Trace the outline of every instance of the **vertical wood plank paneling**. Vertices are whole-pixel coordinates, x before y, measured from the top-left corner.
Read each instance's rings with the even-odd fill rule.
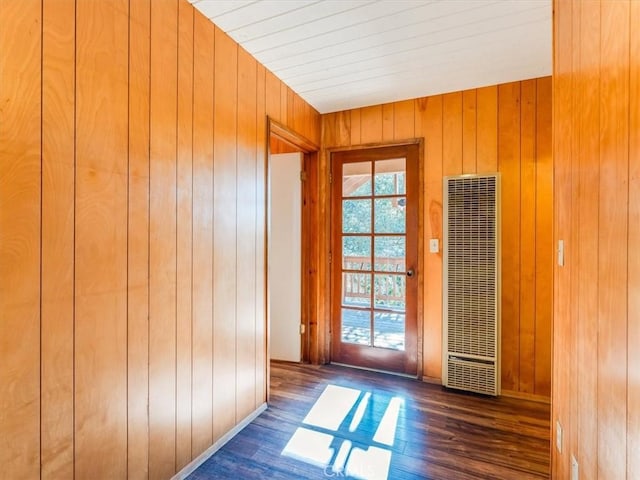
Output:
[[[577,329],[577,365],[583,370],[578,379],[577,390],[577,421],[580,430],[577,450],[582,475],[586,478],[597,478],[598,424],[597,392],[598,372],[598,235],[599,227],[598,206],[599,190],[593,187],[599,184],[599,103],[600,91],[598,70],[600,65],[600,5],[595,2],[587,2],[581,7],[580,56],[580,79],[579,88],[580,98],[579,147],[580,169],[578,173],[579,185],[577,213],[581,222],[576,243],[580,246],[578,263],[581,273],[577,280],[579,293],[577,306],[579,322]]]
[[[382,104],[382,142],[391,142],[394,138],[394,104]],[[342,114],[340,112],[338,115]]]
[[[292,89],[288,86],[286,87],[287,95],[287,123],[291,129],[302,133],[303,131],[300,124],[301,123],[296,120],[302,116],[294,115],[298,112],[295,112],[295,105],[294,103],[295,95]]]
[[[350,145],[351,133],[351,116],[349,111],[342,111],[329,114],[327,114],[323,120],[323,139],[327,147],[332,146],[346,146]]]
[[[534,380],[535,394],[549,398],[551,394],[551,335],[553,297],[553,263],[554,259],[553,238],[553,170],[551,133],[552,129],[551,102],[551,77],[536,80],[536,173],[535,186],[536,190],[535,203],[535,376]]]
[[[177,43],[178,21],[177,1],[173,0],[154,0],[151,4],[150,148],[150,198],[149,255],[149,320],[150,324],[149,355],[149,478],[154,479],[166,478],[175,473],[176,431],[176,221],[177,115]]]
[[[193,47],[194,9],[186,2],[179,1],[178,6],[178,67],[177,90],[178,95],[177,116],[177,208],[176,267],[177,271],[176,288],[176,470],[179,470],[191,461],[192,449],[192,427],[191,423],[192,385],[192,278],[193,186],[193,70]]]
[[[502,372],[502,389],[517,391],[519,383],[519,342],[514,340],[519,338],[520,290],[520,208],[502,208]],[[498,165],[501,175],[502,205],[520,205],[520,84],[516,82],[499,86],[498,149]]]
[[[256,235],[256,213],[257,209],[256,198],[256,102],[257,76],[256,61],[244,49],[238,48],[238,92],[237,135],[238,139],[237,150],[237,183],[236,192],[237,214],[237,252],[236,265],[238,286],[236,297],[237,324],[236,347],[237,357],[236,380],[236,394],[237,402],[236,421],[242,420],[255,409],[256,361],[255,327],[256,319],[256,272],[255,267]]]
[[[518,391],[533,394],[535,390],[535,361],[536,353],[535,349],[536,281],[536,183],[536,80],[521,81],[520,143],[520,223],[519,227],[520,245],[519,260],[520,264],[519,319],[519,378]]]
[[[464,91],[462,101],[463,103],[462,110],[462,173],[476,173],[477,169],[477,90],[473,89]]]
[[[214,123],[213,119],[214,99],[213,95],[214,81],[214,27],[202,14],[194,12],[194,94],[193,117],[193,305],[192,367],[193,373],[192,434],[192,457],[196,456],[213,443],[212,425],[213,419],[213,299],[213,173]]]
[[[336,133],[337,123],[337,113],[331,113],[323,115],[322,126],[322,142],[323,146],[328,147],[332,147],[339,146]]]
[[[554,21],[554,72],[553,81],[554,101],[553,105],[554,135],[554,247],[560,239],[567,242],[566,249],[574,248],[569,242],[569,229],[571,218],[571,151],[569,142],[572,132],[571,118],[572,114],[571,93],[572,88],[571,81],[571,14],[572,4],[561,5],[559,0],[554,3],[555,16]],[[565,364],[568,348],[565,324],[570,315],[570,302],[559,300],[569,298],[570,290],[570,276],[572,265],[566,261],[562,267],[556,266],[554,272],[553,376],[552,425],[559,422],[564,429],[568,428],[567,408],[565,404],[570,395],[567,388],[566,369],[557,367]],[[558,478],[567,478],[568,456],[559,454],[557,449],[552,449],[552,473]],[[552,428],[552,438],[551,445],[556,445],[558,441],[556,428]]]
[[[129,96],[129,177],[128,228],[128,367],[128,479],[148,479],[149,422],[148,411],[149,379],[148,375],[149,339],[148,303],[149,299],[149,109],[150,43],[150,0],[136,0],[130,2]]]
[[[214,163],[214,241],[214,279],[225,279],[225,281],[214,281],[213,290],[214,323],[213,342],[214,359],[213,364],[213,411],[219,413],[213,417],[213,431],[214,441],[218,439],[234,425],[236,414],[236,305],[237,274],[236,265],[237,241],[236,194],[237,161],[236,156],[237,128],[235,119],[237,115],[237,44],[216,27],[215,32],[215,42]]]
[[[350,133],[350,145],[357,145],[361,144],[361,109],[357,108],[350,111],[351,116],[350,121],[351,126]]]
[[[339,112],[336,112],[334,118],[335,119],[334,140],[336,145],[349,145],[351,136],[351,114],[347,111],[343,111]]]
[[[0,102],[3,111],[0,126],[0,200],[4,206],[0,215],[0,410],[0,459],[4,475],[13,478],[168,478],[266,401],[267,365],[265,281],[265,158],[267,105],[284,125],[319,143],[320,115],[282,82],[243,51],[238,65],[238,45],[219,30],[220,60],[215,66],[215,27],[185,0],[115,0],[107,2],[60,0],[27,0],[19,2],[0,1]],[[214,199],[214,150],[217,193]],[[341,135],[351,135],[345,123]],[[217,328],[214,334],[214,296]],[[214,108],[214,86],[218,97]]]
[[[630,250],[628,258],[628,337],[627,341],[628,357],[628,381],[627,404],[628,411],[627,474],[628,479],[640,477],[640,456],[636,453],[640,451],[640,353],[637,347],[640,343],[640,256],[633,246],[640,245],[640,111],[639,107],[640,103],[640,33],[637,28],[631,28],[630,33],[630,90],[629,103],[630,107],[629,180],[629,243]],[[630,10],[630,25],[640,25],[640,3],[631,1]]]
[[[442,172],[444,176],[463,174],[462,139],[462,92],[449,93],[443,96],[443,118],[442,141],[443,145],[442,162]]]
[[[476,101],[477,115],[477,144],[476,148],[477,160],[476,159],[478,173],[492,173],[498,170],[497,160],[498,156],[498,150],[497,146],[498,136],[498,86],[491,86],[477,89]]]
[[[266,69],[266,89],[265,93],[266,109],[266,114],[275,120],[281,122],[281,104],[280,100],[281,96],[280,80],[270,71]]]
[[[565,359],[567,367],[567,387],[570,393],[566,403],[569,412],[575,412],[578,404],[577,391],[577,343],[576,338],[579,321],[577,304],[579,295],[579,283],[571,279],[569,291],[571,308],[570,313],[570,321],[567,326],[567,358]],[[580,79],[576,72],[580,69],[580,49],[579,45],[581,26],[580,12],[582,7],[582,3],[577,3],[573,6],[572,27],[572,87],[571,92],[572,112],[573,118],[571,124],[575,125],[580,115]],[[571,164],[571,209],[574,213],[578,204],[579,177],[577,173],[580,161],[579,148],[580,132],[576,129],[570,139],[570,148],[572,153]],[[579,215],[572,213],[568,241],[573,247],[566,252],[567,263],[579,270],[579,254],[580,248],[577,241],[580,219]],[[578,440],[578,429],[574,414],[566,426],[567,430],[565,437],[565,450],[574,454]]]
[[[361,140],[362,144],[377,142],[380,142],[383,132],[383,114],[381,105],[376,105],[378,106],[365,107],[361,109]]]
[[[280,121],[284,124],[288,124],[288,111],[289,113],[288,106],[288,89],[285,83],[279,80],[278,79],[280,91]]]
[[[422,135],[425,139],[425,151],[424,168],[425,172],[424,227],[426,239],[438,239],[442,242],[442,206],[443,124],[443,96],[433,96],[426,99],[422,113]],[[424,263],[424,321],[423,374],[433,380],[441,378],[442,358],[442,253],[435,254],[427,253]]]
[[[76,164],[75,267],[76,289],[75,306],[75,477],[80,478],[124,478],[127,470],[127,285],[128,79],[128,1],[121,0],[110,2],[78,2],[76,14]]]
[[[394,128],[393,137],[395,141],[411,139],[415,137],[415,119],[414,110],[415,100],[405,100],[393,104],[394,110],[394,120],[393,124]]]
[[[599,255],[598,264],[599,283],[598,312],[599,324],[598,349],[598,472],[601,478],[624,478],[626,474],[626,459],[627,361],[627,235],[629,128],[629,2],[601,2],[601,62],[600,147]]]
[[[517,297],[504,300],[512,303],[511,330],[502,337],[503,345],[510,347],[509,357],[517,372],[523,366],[524,374],[502,390],[506,394],[532,395],[543,400],[550,395],[551,355],[552,219],[551,100],[551,78],[539,79],[363,108],[323,115],[323,146],[343,147],[385,142],[384,124],[393,125],[395,141],[417,136],[425,139],[424,205],[425,241],[434,238],[442,240],[442,177],[447,174],[505,171],[517,181],[511,188],[511,201],[504,200],[504,205],[518,205],[510,209],[511,220],[511,246],[508,254],[518,270],[509,272],[514,283],[508,295]],[[441,377],[442,255],[427,253],[424,259],[423,372],[426,380],[437,382]],[[527,103],[522,112],[522,146],[521,138],[520,87],[523,82]],[[498,133],[502,138],[501,148],[502,166],[498,167]],[[502,104],[498,105],[498,89],[503,91]],[[393,117],[385,116],[393,108]]]
[[[0,413],[0,462],[3,474],[9,478],[35,478],[39,476],[40,452],[40,305],[41,193],[41,63],[41,3],[33,0],[25,2],[0,2],[0,103],[2,110],[0,125],[0,206],[0,319]]]
[[[75,5],[69,2],[47,0],[42,3],[43,26],[42,47],[42,220],[41,368],[41,479],[73,479],[73,340],[74,317],[73,306],[74,284],[73,266],[74,250],[74,144],[75,128],[74,119],[75,97],[75,31],[68,24],[75,21]]]
[[[266,402],[267,376],[267,349],[266,282],[265,254],[266,250],[266,151],[266,94],[265,89],[266,83],[266,69],[258,62],[256,77],[256,195],[256,224],[255,281],[256,287],[255,306],[256,310],[255,325],[255,373],[256,377],[255,394],[255,404],[256,408]]]

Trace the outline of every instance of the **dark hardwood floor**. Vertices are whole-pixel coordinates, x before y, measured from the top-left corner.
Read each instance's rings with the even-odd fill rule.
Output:
[[[331,365],[316,366],[272,362],[270,407],[214,455],[189,477],[193,480],[216,479],[296,479],[357,478],[366,480],[451,479],[455,480],[478,479],[540,479],[549,477],[549,405],[506,398],[493,398],[446,391],[440,387],[405,378]]]

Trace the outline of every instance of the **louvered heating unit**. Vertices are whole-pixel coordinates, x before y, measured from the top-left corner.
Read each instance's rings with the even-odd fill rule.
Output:
[[[499,174],[488,175],[465,175],[444,178],[444,236],[443,301],[443,380],[445,387],[498,396],[500,392],[500,225]]]

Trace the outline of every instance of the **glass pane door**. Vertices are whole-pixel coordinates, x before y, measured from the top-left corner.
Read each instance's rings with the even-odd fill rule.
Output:
[[[339,188],[334,188],[333,204],[340,213],[339,226],[334,224],[333,244],[339,256],[334,267],[334,279],[339,281],[340,287],[339,292],[334,288],[334,332],[334,340],[341,344],[332,350],[339,353],[353,351],[355,347],[363,347],[359,355],[371,358],[376,349],[404,356],[408,346],[407,329],[407,284],[413,273],[415,260],[407,261],[407,245],[415,246],[415,240],[407,238],[409,231],[417,232],[417,226],[407,229],[407,209],[410,199],[407,194],[407,156],[381,156],[363,159],[345,159],[337,165],[336,172],[340,173]],[[335,327],[339,329],[339,339],[336,334]]]

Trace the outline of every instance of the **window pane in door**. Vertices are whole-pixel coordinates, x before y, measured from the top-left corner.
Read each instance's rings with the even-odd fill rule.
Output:
[[[375,252],[374,269],[378,271],[401,272],[405,271],[405,236],[376,236],[374,241],[375,245]]]
[[[371,199],[364,199],[362,200],[343,200],[342,205],[342,217],[343,233],[371,233]]]
[[[343,244],[342,249],[343,259],[343,269],[350,270],[356,270],[371,271],[371,237],[355,236],[345,236],[342,238]]]
[[[396,158],[398,159],[380,160],[375,162],[375,195],[401,195],[406,193],[405,180],[405,166],[406,162],[404,158]]]
[[[375,233],[405,233],[405,227],[406,223],[405,216],[406,197],[400,197],[398,198],[383,198],[375,199]]]
[[[370,196],[372,189],[372,179],[371,177],[372,163],[367,161],[368,162],[345,163],[343,166],[343,182],[342,195],[345,197]]]
[[[344,272],[342,281],[343,295],[342,304],[345,306],[371,307],[371,273],[358,273]]]
[[[376,308],[381,308],[394,310],[404,312],[406,307],[405,303],[406,287],[406,278],[405,274],[376,274],[375,277],[374,303]]]
[[[405,347],[405,314],[394,312],[374,312],[374,346],[378,347],[404,351]]]
[[[364,345],[371,345],[371,310],[364,310],[366,311],[343,308],[342,310],[341,327],[341,341],[343,342]]]

